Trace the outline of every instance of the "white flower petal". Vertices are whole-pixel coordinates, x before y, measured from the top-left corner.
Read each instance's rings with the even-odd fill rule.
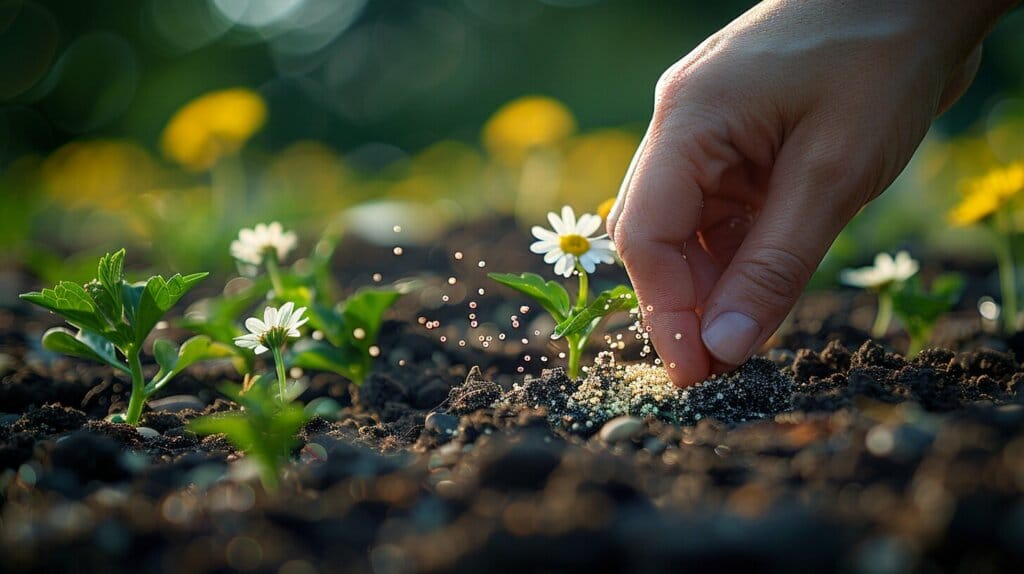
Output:
[[[245,324],[246,328],[252,333],[256,335],[260,335],[264,333],[268,327],[265,322],[255,317],[251,317],[245,320]]]
[[[563,251],[559,248],[555,248],[545,254],[544,258],[544,262],[549,264],[553,263],[557,260],[565,255]]]
[[[552,228],[556,234],[561,235],[569,233],[571,231],[567,231],[565,226],[561,218],[557,214],[553,212],[549,212],[547,216]]]
[[[533,226],[531,229],[531,233],[539,240],[553,241],[557,242],[559,238],[558,234],[546,228],[539,226]]]
[[[554,269],[556,274],[566,277],[570,277],[574,268],[574,256],[567,254],[559,258],[555,264]]]
[[[558,248],[559,244],[554,241],[543,240],[541,241],[537,241],[530,245],[530,250],[534,253],[541,254],[546,253],[554,249]]]
[[[580,263],[584,269],[588,273],[593,273],[596,268],[596,263],[593,256],[591,252],[588,252],[579,257]]]
[[[262,354],[268,351],[270,349],[269,348],[260,344],[254,350],[254,351],[257,355]]]
[[[601,218],[594,214],[587,213],[580,216],[579,220],[576,225],[576,233],[585,237],[588,237],[600,229],[601,222]]]
[[[573,210],[571,206],[567,205],[562,207],[561,216],[563,227],[566,231],[562,234],[569,234],[576,233],[576,218]]]

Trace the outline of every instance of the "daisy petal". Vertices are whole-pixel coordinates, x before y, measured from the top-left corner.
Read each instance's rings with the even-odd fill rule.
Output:
[[[563,226],[565,230],[564,234],[568,234],[575,233],[576,227],[576,217],[571,206],[565,205],[562,209],[561,213]]]
[[[563,222],[555,212],[549,212],[547,216],[552,228],[557,235],[562,235],[571,232],[571,231],[566,230],[566,227]]]
[[[255,317],[251,317],[245,320],[245,327],[252,333],[258,335],[262,334],[263,332],[267,330],[267,326],[265,322]]]
[[[590,213],[581,215],[576,226],[576,233],[585,237],[588,237],[600,229],[601,222],[601,218],[596,215]]]
[[[531,228],[531,232],[537,239],[557,242],[559,238],[558,234],[546,228],[539,226],[534,226]]]
[[[547,252],[544,257],[544,262],[549,264],[553,263],[557,260],[565,255],[561,249],[555,249]]]

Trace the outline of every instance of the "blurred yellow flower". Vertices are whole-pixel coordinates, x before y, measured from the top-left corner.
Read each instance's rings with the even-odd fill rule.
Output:
[[[616,200],[616,197],[612,197],[603,201],[597,208],[597,213],[603,220],[607,220]]]
[[[576,129],[575,121],[571,113],[563,104],[551,98],[540,96],[526,96],[505,104],[488,120],[483,130],[483,141],[489,152],[503,161],[514,163],[521,161],[530,149],[556,146],[570,136]]]
[[[191,171],[203,171],[212,167],[225,155],[235,153],[246,143],[248,139],[264,125],[267,114],[266,104],[259,94],[246,88],[232,88],[209,93],[199,97],[185,105],[172,117],[162,135],[162,149],[167,156]]]
[[[118,140],[88,140],[71,142],[54,151],[41,165],[42,182],[52,197],[69,207],[92,205],[113,210],[132,204],[136,200],[138,192],[143,191],[154,185],[159,177],[158,167],[146,150],[131,142]]]
[[[965,196],[961,202],[950,211],[949,220],[953,225],[964,226],[976,223],[990,216],[1003,207],[1012,199],[1024,189],[1024,163],[1015,163],[1006,167],[993,170],[982,176],[966,181],[963,186]]]

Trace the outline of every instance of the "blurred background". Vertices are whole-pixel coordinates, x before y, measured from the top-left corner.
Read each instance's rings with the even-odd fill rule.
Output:
[[[44,279],[88,279],[98,254],[126,245],[132,258],[165,272],[232,269],[226,248],[240,227],[277,219],[312,243],[326,229],[354,231],[371,241],[388,242],[393,225],[402,225],[404,242],[429,242],[453,226],[483,217],[514,216],[521,225],[537,224],[547,210],[566,202],[589,212],[614,194],[650,114],[654,84],[663,70],[752,4],[738,1],[704,2],[669,0],[293,0],[0,0],[0,271]],[[950,230],[941,215],[958,200],[958,182],[1024,156],[1024,11],[1016,10],[991,35],[977,80],[960,103],[938,122],[906,174],[837,241],[821,273],[834,285],[835,268],[867,262],[875,251],[909,247],[917,255],[989,261],[990,250],[962,229]]]

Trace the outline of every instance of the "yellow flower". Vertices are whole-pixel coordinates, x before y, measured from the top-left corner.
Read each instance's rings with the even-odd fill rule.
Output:
[[[140,190],[145,190],[154,184],[159,176],[157,164],[145,150],[132,142],[120,140],[89,140],[71,142],[54,151],[43,163],[41,174],[43,183],[50,194],[67,206],[74,207],[92,205],[113,209],[133,204]]]
[[[961,202],[950,211],[949,220],[953,225],[964,226],[976,223],[988,217],[1004,206],[1024,189],[1024,163],[1016,163],[1006,167],[994,170],[980,177],[969,180],[962,185],[966,195]]]
[[[172,117],[162,136],[162,148],[166,155],[186,168],[195,171],[204,171],[214,166],[224,155],[236,153],[265,122],[267,113],[266,104],[257,92],[242,88],[233,88],[205,94],[185,105]]]
[[[487,122],[483,131],[483,141],[488,150],[501,160],[511,163],[519,162],[531,149],[555,146],[570,136],[575,130],[575,121],[570,111],[561,103],[551,98],[539,96],[527,96],[508,103],[499,109]]]
[[[607,220],[616,200],[616,197],[612,197],[605,200],[599,205],[597,209],[597,213],[603,220]]]

